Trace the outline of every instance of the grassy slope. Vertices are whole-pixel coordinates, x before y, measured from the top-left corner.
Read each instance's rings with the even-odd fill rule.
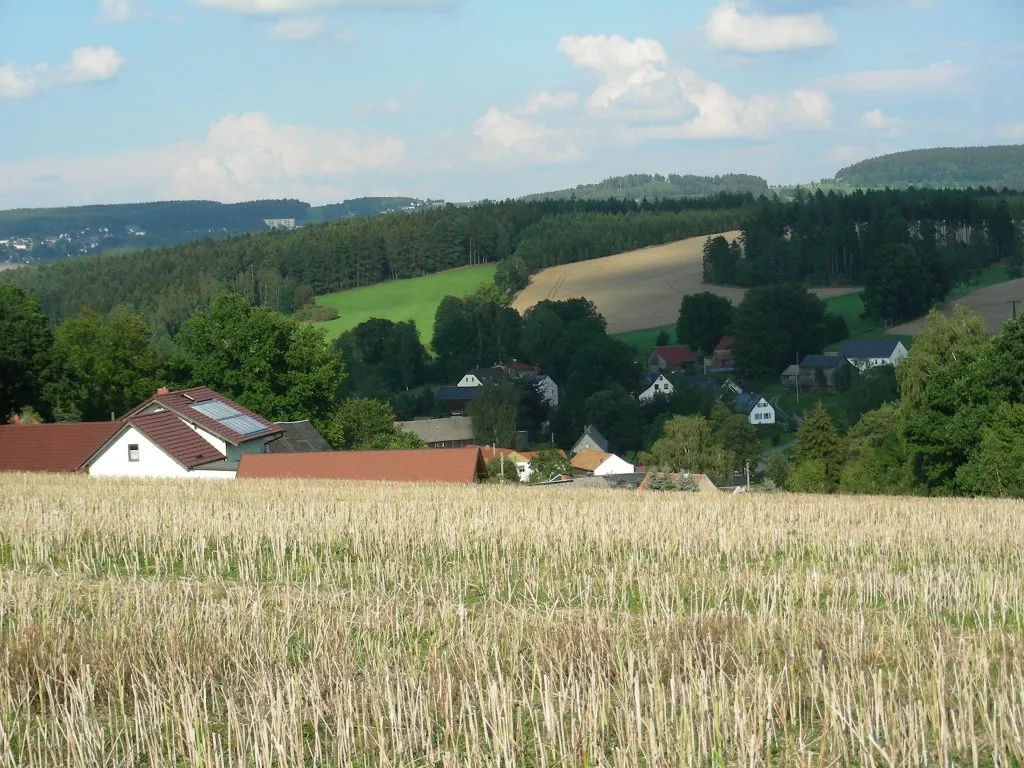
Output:
[[[428,343],[432,334],[434,315],[441,300],[448,295],[463,296],[492,281],[497,265],[492,264],[462,268],[406,280],[397,280],[321,296],[316,299],[317,305],[336,308],[339,318],[317,325],[326,329],[328,338],[332,339],[370,318],[382,318],[394,321],[414,320],[424,342]]]

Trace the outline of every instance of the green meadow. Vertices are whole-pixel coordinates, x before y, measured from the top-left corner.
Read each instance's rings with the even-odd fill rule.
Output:
[[[338,318],[315,325],[326,329],[328,338],[333,339],[363,322],[372,318],[388,319],[397,322],[412,320],[416,325],[424,343],[429,343],[432,333],[435,312],[442,299],[449,295],[463,297],[479,287],[492,282],[496,264],[460,268],[411,279],[395,280],[320,296],[316,300],[316,305],[334,308],[338,313]]]

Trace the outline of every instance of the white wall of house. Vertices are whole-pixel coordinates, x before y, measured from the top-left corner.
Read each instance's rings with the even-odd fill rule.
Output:
[[[630,474],[635,471],[634,465],[630,464],[619,457],[613,454],[598,466],[594,471],[595,476]]]
[[[472,373],[467,373],[459,382],[457,386],[462,387],[477,387],[482,386],[482,382]]]
[[[217,479],[234,479],[235,471],[187,470],[179,464],[145,436],[133,427],[129,427],[124,433],[93,460],[88,469],[89,475],[100,477],[131,477],[172,478],[179,477]],[[129,445],[138,445],[138,461],[129,461]]]
[[[557,407],[559,402],[559,393],[557,384],[548,376],[544,375],[539,378],[536,383],[536,387],[544,399],[550,407]]]
[[[748,417],[749,423],[756,426],[765,425],[771,425],[776,423],[776,413],[774,407],[769,404],[766,399],[762,397],[755,405],[750,412]]]
[[[905,347],[902,342],[898,342],[890,356],[883,358],[852,358],[848,360],[862,372],[872,368],[885,365],[893,367],[897,365],[908,356],[908,351]]]
[[[674,386],[664,375],[660,375],[652,384],[649,388],[645,390],[638,396],[640,401],[648,401],[659,395],[667,396],[673,394],[674,390]]]

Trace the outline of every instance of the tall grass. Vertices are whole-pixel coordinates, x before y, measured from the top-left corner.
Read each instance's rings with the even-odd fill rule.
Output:
[[[1007,502],[784,496],[722,496],[286,482],[153,482],[0,476],[0,766],[639,766],[1012,765],[1024,760],[1024,586],[1024,504]]]

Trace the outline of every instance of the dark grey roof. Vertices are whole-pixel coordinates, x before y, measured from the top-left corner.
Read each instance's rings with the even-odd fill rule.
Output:
[[[463,441],[471,441],[473,437],[472,418],[468,416],[454,416],[449,418],[427,419],[421,419],[410,421],[396,422],[396,426],[418,435],[423,441],[429,444],[433,443]]]
[[[628,490],[635,490],[643,483],[646,473],[623,474],[600,476],[592,476],[573,478],[571,485],[575,488],[611,489]]]
[[[845,358],[839,355],[808,355],[800,363],[800,368],[815,369],[835,369]]]
[[[741,414],[749,414],[760,401],[763,397],[758,394],[748,393],[744,393],[736,396],[734,407],[734,412]]]
[[[477,378],[482,383],[488,383],[505,380],[509,378],[509,373],[504,368],[496,367],[476,368],[469,372]]]
[[[436,399],[441,402],[468,401],[473,399],[477,393],[478,387],[440,386],[436,393]]]
[[[237,471],[240,465],[240,461],[217,460],[215,461],[193,467],[194,470],[215,471]]]
[[[889,358],[901,342],[897,340],[873,340],[871,341],[849,341],[843,344],[839,351],[840,355],[847,358]]]
[[[284,436],[267,444],[268,453],[307,453],[333,451],[331,445],[326,441],[309,421],[297,421],[295,422],[279,422],[275,424],[284,430]]]
[[[585,428],[583,433],[580,438],[576,443],[577,446],[584,438],[589,436],[592,441],[604,452],[608,452],[609,445],[607,440],[597,429],[591,425],[587,425]]]

